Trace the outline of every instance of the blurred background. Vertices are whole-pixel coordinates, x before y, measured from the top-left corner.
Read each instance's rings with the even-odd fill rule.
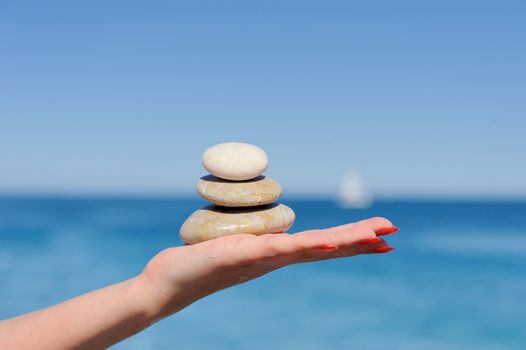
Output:
[[[216,143],[228,141],[252,142],[266,150],[271,160],[267,174],[280,182],[285,190],[282,200],[297,212],[294,231],[335,225],[376,215],[389,217],[402,230],[388,241],[398,249],[389,254],[289,267],[250,283],[218,293],[118,345],[115,349],[267,349],[271,347],[306,350],[311,349],[522,349],[526,348],[526,92],[526,4],[521,1],[110,1],[0,1],[0,319],[35,310],[137,274],[151,256],[168,246],[181,244],[177,231],[189,213],[205,204],[195,193],[195,180],[206,173],[199,162],[203,150]]]

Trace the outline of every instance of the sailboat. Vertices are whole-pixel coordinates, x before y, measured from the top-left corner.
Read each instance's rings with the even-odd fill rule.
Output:
[[[372,194],[365,189],[362,181],[360,176],[357,172],[351,171],[347,171],[343,177],[339,195],[339,203],[341,207],[346,208],[367,208],[371,206],[373,202],[373,198]]]

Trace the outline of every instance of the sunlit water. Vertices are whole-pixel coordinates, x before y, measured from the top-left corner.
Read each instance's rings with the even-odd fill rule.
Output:
[[[114,349],[299,349],[303,350],[318,349],[526,349],[526,203],[381,202],[367,210],[344,210],[329,201],[292,201],[285,201],[297,212],[297,221],[292,231],[336,225],[371,216],[386,216],[401,228],[401,232],[387,238],[397,249],[392,253],[289,267],[254,281],[216,294],[153,326],[144,332],[117,345]],[[138,273],[153,254],[166,247],[180,244],[177,230],[187,215],[204,203],[199,201],[169,199],[148,200],[142,199],[2,199],[0,203],[0,318],[6,318],[47,306],[82,293],[128,278]]]

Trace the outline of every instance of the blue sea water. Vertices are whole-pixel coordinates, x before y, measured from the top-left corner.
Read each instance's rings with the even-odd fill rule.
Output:
[[[386,239],[397,249],[390,254],[365,256],[288,267],[251,282],[217,293],[154,325],[147,330],[117,345],[114,349],[270,349],[454,349],[526,349],[526,202],[461,202],[401,201],[379,202],[368,210],[350,210],[338,208],[331,200],[285,200],[297,212],[297,221],[291,232],[340,224],[373,216],[386,216],[402,229]],[[0,319],[7,318],[53,304],[100,287],[126,279],[140,272],[147,261],[157,252],[169,246],[179,245],[178,228],[187,216],[204,202],[184,199],[5,199],[0,199]]]

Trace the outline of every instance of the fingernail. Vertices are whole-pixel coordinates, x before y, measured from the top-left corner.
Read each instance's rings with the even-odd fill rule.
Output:
[[[382,239],[378,237],[374,237],[374,238],[365,239],[358,242],[357,244],[360,245],[365,245],[377,243],[382,241]]]
[[[394,250],[394,248],[389,246],[381,246],[383,247],[379,247],[373,250],[373,253],[386,253]]]
[[[332,251],[338,249],[336,246],[332,245],[322,245],[318,247],[321,249],[327,251]]]
[[[394,227],[384,228],[380,229],[376,231],[377,236],[389,235],[390,234],[396,233],[399,229],[398,227],[392,226]]]

